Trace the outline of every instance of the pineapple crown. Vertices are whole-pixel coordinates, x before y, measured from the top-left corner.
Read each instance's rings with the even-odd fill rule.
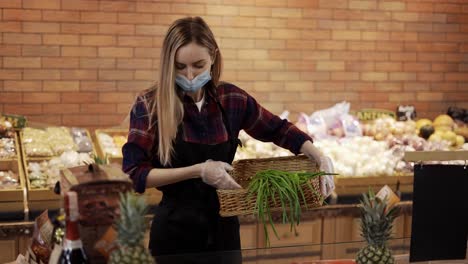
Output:
[[[119,245],[124,246],[132,247],[136,246],[141,245],[143,240],[146,227],[145,214],[147,213],[148,209],[144,196],[141,196],[131,192],[120,193],[120,219],[116,223],[118,234],[118,241]]]
[[[378,198],[370,188],[368,194],[364,193],[360,204],[361,214],[361,236],[366,240],[369,245],[374,245],[380,247],[385,246],[386,242],[391,236],[393,222],[399,212],[399,208],[395,207],[387,208],[387,196],[384,199]]]

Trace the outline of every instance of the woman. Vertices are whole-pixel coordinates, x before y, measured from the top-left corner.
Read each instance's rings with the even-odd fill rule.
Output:
[[[176,20],[170,27],[162,45],[159,81],[157,86],[144,92],[139,96],[130,113],[130,128],[127,142],[123,148],[123,169],[130,175],[136,191],[142,193],[148,188],[157,188],[164,193],[152,223],[149,248],[159,263],[164,263],[164,256],[196,253],[240,250],[239,225],[237,217],[219,217],[219,204],[216,193],[217,188],[230,189],[241,188],[228,174],[239,141],[237,137],[241,129],[259,140],[272,142],[297,154],[301,152],[318,161],[322,170],[333,172],[330,161],[312,144],[311,138],[287,121],[283,120],[264,109],[245,91],[231,84],[220,82],[222,58],[213,34],[206,23],[199,17],[190,17]],[[332,177],[325,177],[322,190],[327,197],[334,187]],[[229,261],[214,259],[211,263],[241,263],[239,253],[227,257]],[[167,263],[176,263],[173,257],[167,257]],[[204,258],[195,258],[205,264],[209,261]],[[184,260],[180,263],[198,263]]]

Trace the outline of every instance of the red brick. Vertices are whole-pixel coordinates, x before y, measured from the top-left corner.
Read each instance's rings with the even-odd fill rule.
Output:
[[[4,83],[4,88],[2,88],[6,91],[13,91],[32,92],[36,92],[41,91],[42,87],[42,85],[41,81],[9,81],[5,80]]]
[[[417,102],[418,101],[433,101],[431,102],[437,101],[441,101],[444,99],[444,95],[443,93],[435,92],[418,92],[416,95]]]
[[[383,81],[388,80],[388,74],[385,72],[362,72],[361,75],[361,80],[366,81]]]
[[[434,12],[439,13],[461,13],[462,11],[462,5],[452,4],[445,4],[447,3],[440,4],[436,3],[434,6]]]
[[[442,23],[446,23],[447,21],[447,14],[433,13],[420,13],[419,16],[419,21],[428,22]]]
[[[118,60],[117,58],[117,68],[120,69],[150,69],[152,66],[152,60],[150,59],[140,59],[136,58],[124,59],[119,58]]]
[[[99,73],[99,80],[112,80],[110,81],[119,80],[133,80],[134,71],[128,70],[100,70]]]
[[[320,50],[342,50],[346,49],[346,41],[324,41],[321,40],[317,41],[317,49]]]
[[[152,14],[132,13],[118,13],[118,23],[127,24],[152,24],[153,22],[153,16]]]
[[[116,44],[117,43],[116,38],[115,36],[103,35],[82,35],[81,38],[81,45],[88,46],[112,46]]]
[[[134,57],[141,58],[160,58],[160,55],[161,49],[157,48],[135,48],[135,52]],[[226,49],[223,49],[223,55],[226,59]]]
[[[424,42],[445,41],[446,39],[446,34],[444,33],[436,33],[432,32],[430,33],[418,33],[418,40]]]
[[[41,35],[37,34],[33,34],[13,33],[3,33],[3,42],[6,44],[27,44],[25,45],[41,44]]]
[[[88,47],[80,46],[74,47],[76,46],[72,46],[68,47],[62,47],[62,56],[67,57],[96,57],[97,55],[97,48],[95,47]]]
[[[127,114],[131,112],[130,111],[132,107],[133,104],[127,103],[121,103],[117,104],[117,113],[123,114]]]
[[[392,39],[390,40],[401,41],[417,41],[417,33],[407,32],[391,32],[390,38]]]
[[[136,4],[136,11],[139,12],[161,13],[170,13],[170,4],[166,3],[154,3],[142,2],[138,1]]]
[[[378,30],[389,31],[405,31],[405,23],[392,21],[393,22],[378,22],[377,26]]]
[[[426,61],[431,62],[440,61],[444,61],[445,59],[445,54],[443,53],[434,53],[436,52],[426,53],[421,52],[419,53],[418,54],[418,61]]]
[[[330,40],[331,38],[331,34],[329,30],[302,30],[301,33],[301,39],[310,40]]]
[[[260,82],[254,82],[253,86],[253,90],[257,92],[273,92],[289,90],[290,87],[291,89],[290,83],[298,83],[296,82],[288,82],[288,86],[287,84],[286,88],[283,82],[269,81],[264,81]],[[302,86],[299,90],[303,89],[303,87]]]
[[[118,45],[121,46],[140,47],[152,47],[153,45],[153,41],[152,37],[146,37],[128,36],[119,36],[118,39]]]
[[[374,1],[366,1],[350,0],[349,3],[349,9],[366,10],[375,10],[377,7],[377,3]]]
[[[389,102],[397,102],[395,103],[409,102],[413,103],[416,99],[416,97],[415,93],[407,92],[405,92],[403,93],[389,94]]]
[[[253,63],[254,62],[250,60],[248,61],[244,61],[246,60],[241,61],[237,60],[238,61],[228,60],[224,60],[223,65],[224,63],[224,69],[229,70],[241,70],[254,69]],[[258,62],[260,66],[265,64],[265,65],[270,68],[267,69],[272,69],[272,64],[270,64],[270,61],[255,61],[256,63]],[[256,69],[265,70],[264,68],[259,67],[255,67]],[[266,62],[263,64],[261,63]]]
[[[406,62],[405,61],[403,70],[406,72],[426,72],[431,70],[431,64],[425,63],[416,63]]]
[[[116,23],[117,21],[117,13],[112,12],[81,12],[81,21],[83,22],[90,23],[88,22],[95,23]]]
[[[316,70],[319,71],[344,71],[345,69],[345,63],[342,61],[318,61],[316,64]]]
[[[87,114],[88,115],[82,114],[66,114],[68,115],[63,115],[63,125],[68,126],[86,127],[91,126],[96,126],[101,125],[99,118],[99,115],[95,115]]]
[[[59,70],[44,70],[46,69],[30,70],[27,69],[23,70],[23,79],[28,80],[58,80],[61,78]]]
[[[409,61],[416,61],[417,59],[417,53],[413,52],[393,52],[391,53],[390,54],[390,60],[393,61],[404,61],[402,62]]]
[[[68,22],[80,22],[80,12],[76,11],[48,11],[44,10],[42,16],[44,21]]]
[[[446,93],[444,94],[444,98],[445,100],[456,101],[461,101],[465,102],[468,101],[468,93],[462,93],[464,94],[456,93]]]
[[[119,125],[123,122],[127,115],[117,114],[106,114],[104,115],[99,115],[99,118],[100,126],[121,126]]]
[[[426,91],[430,90],[430,86],[428,83],[416,82],[405,82],[404,85],[404,91],[411,92]]]
[[[60,93],[40,92],[33,92],[31,93],[25,94],[23,98],[23,102],[28,103],[55,103],[60,102]]]
[[[61,31],[62,33],[81,34],[94,34],[98,33],[98,24],[88,24],[70,23],[61,23]]]
[[[380,10],[395,11],[401,11],[406,9],[406,5],[404,2],[394,1],[387,1],[383,2],[379,2],[378,7]]]
[[[128,58],[133,57],[133,49],[131,48],[126,48],[108,47],[100,47],[98,51],[99,57],[105,57],[124,58]]]
[[[287,6],[290,7],[311,8],[317,8],[319,3],[318,4],[318,0],[288,0],[287,2]]]
[[[6,1],[0,1],[0,8],[21,8],[22,6],[22,0],[10,0]]]
[[[18,80],[22,79],[22,71],[20,70],[1,69],[0,69],[0,79],[3,80]]]
[[[415,22],[419,21],[419,13],[407,12],[393,12],[392,15],[393,20],[397,21],[406,22]]]
[[[45,115],[41,115],[31,114],[32,115],[28,115],[28,119],[30,122],[34,122],[51,125],[62,125],[62,116],[60,115],[53,115],[49,114]]]
[[[205,13],[205,9],[206,5],[202,4],[194,4],[176,3],[172,3],[170,9],[171,9],[170,13],[187,13],[195,15],[204,15]]]
[[[435,82],[439,81],[443,81],[444,79],[444,74],[442,73],[418,73],[417,78],[420,81]]]
[[[284,93],[278,92],[276,93],[270,93],[268,99],[271,102],[295,102],[299,101],[301,97],[300,93],[294,92],[290,92]]]
[[[4,57],[3,60],[3,67],[6,68],[40,68],[41,66],[41,58],[37,58],[29,57],[31,58],[23,57]]]
[[[286,40],[286,45],[287,49],[296,50],[294,49],[305,50],[315,50],[316,48],[316,42],[312,40]]]
[[[255,20],[255,25],[256,27],[267,28],[287,28],[288,26],[288,19],[286,18],[279,18],[261,17],[256,17]]]
[[[301,80],[304,81],[326,81],[330,80],[330,76],[331,76],[330,72],[310,72],[306,71],[308,72],[301,72]]]
[[[106,92],[115,91],[117,90],[116,83],[115,81],[81,81],[80,84],[80,91],[87,91],[91,92],[95,91]]]
[[[21,47],[17,45],[4,45],[0,44],[0,56],[20,56],[21,54]]]
[[[160,36],[164,36],[165,35],[167,31],[167,27],[166,26],[154,25],[137,25],[136,28],[136,34],[139,35],[150,35],[154,36],[155,35]]]
[[[131,92],[129,91],[139,92],[152,86],[154,83],[155,82],[151,81],[145,80],[147,81],[118,81],[117,85],[117,89],[118,91]]]
[[[342,30],[334,30],[332,33],[332,39],[337,40],[360,40],[361,38],[361,33],[360,31]]]
[[[368,102],[387,102],[388,100],[389,94],[387,93],[380,93],[376,92],[378,93],[363,93],[359,94],[359,98],[361,101]]]
[[[156,72],[151,70],[136,70],[135,73],[135,80],[152,80],[154,81],[156,77]]]
[[[460,25],[454,24],[434,24],[434,32],[459,32],[460,30]]]
[[[87,104],[81,104],[80,106],[80,110],[79,112],[87,114],[105,114],[116,113],[117,108],[116,104],[110,103],[102,104],[104,103],[89,103]]]
[[[360,15],[362,20],[378,21],[382,21],[389,20],[390,14],[390,12],[386,11],[362,11]]]
[[[106,11],[125,12],[134,12],[136,9],[136,4],[135,2],[123,1],[117,1],[111,0],[113,1],[100,1],[100,6],[99,6],[101,11]]]
[[[135,34],[135,25],[117,24],[99,24],[99,33],[102,34],[114,34],[121,35],[119,34],[126,35],[131,35]]]
[[[360,76],[359,77],[359,72],[332,72],[331,75],[331,80],[336,81],[354,81],[359,80]]]
[[[79,81],[44,81],[43,87],[43,91],[79,91]]]
[[[322,29],[330,29],[335,30],[333,29],[343,30],[347,28],[347,21],[338,20],[334,20],[322,19],[323,20],[318,20],[318,23],[317,28]]]
[[[361,55],[361,59],[365,61],[388,61],[389,57],[389,54],[384,52],[373,52],[370,51],[366,52],[362,52]]]
[[[300,30],[292,29],[272,29],[271,32],[271,38],[274,39],[299,39],[301,35],[301,31]]]
[[[14,9],[4,9],[3,12],[3,20],[10,20],[31,21],[40,21],[41,19],[41,11],[37,10]]]
[[[457,64],[455,63],[431,63],[431,71],[436,72],[455,72],[459,70],[459,68]],[[462,70],[460,69],[460,71],[464,71]]]
[[[99,95],[99,100],[97,100],[101,103],[126,103],[133,102],[134,98],[134,97],[133,93],[127,92],[118,92],[106,93],[100,92]]]
[[[21,115],[38,114],[42,113],[42,106],[43,105],[34,103],[35,104],[26,104],[22,103],[24,104],[5,104],[4,109],[5,113],[12,113]]]
[[[0,21],[0,32],[21,32],[22,30],[21,22],[11,21]]]
[[[21,103],[22,101],[22,99],[23,93],[19,92],[2,92],[2,96],[0,96],[0,103],[8,103],[6,104],[15,103]]]
[[[237,71],[237,80],[244,81],[265,81],[270,80],[269,76],[269,72],[265,71]],[[276,73],[271,73],[274,74]]]
[[[272,72],[270,75],[270,80],[273,81],[299,81],[300,79],[300,74],[297,72],[289,72],[284,71],[280,72]]]
[[[360,72],[369,71],[375,71],[375,63],[373,62],[363,62],[357,61],[355,62],[346,62],[346,71]]]
[[[355,60],[356,61],[361,59],[361,53],[358,51],[333,51],[332,54],[332,59],[335,60],[351,61]]]
[[[348,44],[348,49],[354,51],[371,51],[375,50],[376,47],[375,42],[371,41],[349,41]]]
[[[23,22],[22,26],[23,30],[23,32],[32,33],[56,33],[60,32],[60,24],[56,23],[36,22]]]
[[[403,42],[389,41],[381,42],[377,41],[376,44],[376,51],[402,51],[403,49]]]
[[[432,32],[433,28],[433,27],[432,23],[407,23],[406,27],[406,31],[423,32]]]
[[[23,4],[22,7],[26,9],[60,9],[60,0],[23,0]],[[6,0],[9,1],[11,0]]]
[[[389,80],[396,81],[415,81],[417,76],[416,73],[397,72],[396,72],[392,72],[394,73],[389,73]]]
[[[375,67],[376,67],[376,71],[385,71],[389,72],[402,71],[403,67],[401,62],[376,62]]]
[[[59,57],[57,58],[42,58],[42,68],[56,68],[60,69],[67,68],[78,68],[79,66],[79,60],[76,58]]]
[[[362,32],[362,39],[365,40],[389,40],[390,38],[390,34],[387,32],[368,31],[366,31],[368,32],[364,31],[366,32]]]
[[[331,95],[330,93],[318,92],[308,92],[302,91],[300,94],[302,98],[306,98],[309,100],[307,101],[316,102],[322,102],[329,101],[331,97]]]
[[[93,70],[62,70],[61,72],[61,76],[63,80],[96,80],[97,78],[97,71]]]
[[[319,0],[319,7],[323,9],[330,8],[347,8],[348,6],[348,0]]]
[[[98,101],[98,93],[96,92],[62,92],[61,95],[61,102],[64,103],[97,103]]]
[[[414,2],[409,1],[411,2],[406,2],[406,10],[412,12],[428,12],[432,13],[434,11],[434,7],[432,3]]]
[[[60,56],[60,47],[58,46],[23,46],[22,49],[22,56],[31,57],[51,57]]]
[[[64,114],[77,113],[81,112],[79,110],[80,105],[78,104],[44,104],[43,107],[43,113],[46,114],[59,114],[57,113]]]
[[[301,53],[300,51],[292,50],[270,50],[270,59],[277,60],[287,59],[292,60],[297,60],[301,59]]]
[[[241,16],[245,16],[264,17],[271,17],[272,13],[272,12],[271,8],[265,7],[259,7],[245,6],[240,6],[239,9],[239,15]]]
[[[468,34],[464,33],[447,33],[447,41],[451,42],[455,42],[459,41],[466,42],[468,39]]]
[[[94,68],[105,69],[111,69],[115,68],[116,63],[116,59],[112,58],[80,58],[80,62],[79,63],[81,68],[94,69]]]
[[[62,3],[61,8],[67,10],[67,9],[72,10],[89,10],[87,11],[99,10],[99,1],[85,0],[75,0],[71,1],[67,0],[62,0]]]
[[[446,53],[445,60],[447,62],[463,62],[465,58],[458,53]]]
[[[227,16],[231,15],[234,16],[238,16],[240,13],[240,8],[237,6],[217,5],[207,5],[206,8],[206,14],[209,15]]]
[[[377,29],[377,22],[373,21],[348,21],[348,23],[347,23],[350,30],[361,30],[372,31]]]
[[[79,45],[79,36],[77,35],[63,34],[43,34],[42,36],[43,44],[48,45]]]
[[[287,8],[283,7],[281,8],[272,8],[272,17],[294,18],[301,18],[302,16],[302,10],[299,8]]]
[[[380,92],[397,92],[402,91],[402,86],[403,86],[401,82],[379,82],[375,84],[375,91]]]
[[[334,14],[332,9],[324,9],[308,8],[304,8],[303,11],[303,17],[308,18],[313,18],[328,19],[332,19]]]
[[[251,49],[255,48],[255,40],[240,39],[226,38],[222,38],[219,44],[221,48],[222,51],[225,48],[230,48],[247,49]],[[277,41],[283,44],[281,47],[284,47],[284,43],[286,41]],[[260,47],[263,48],[269,48],[267,47]]]

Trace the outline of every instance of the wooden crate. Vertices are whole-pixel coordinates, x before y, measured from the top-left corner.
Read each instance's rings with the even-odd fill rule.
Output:
[[[398,182],[400,183],[399,190],[403,193],[411,193],[413,190],[413,174],[400,174],[392,176],[365,177],[341,177],[339,176],[335,177],[335,191],[339,196],[342,195],[344,196],[349,195],[360,195],[364,193],[368,192],[370,186],[376,192],[381,189],[384,185],[388,185],[393,191],[396,191]]]
[[[46,209],[57,209],[61,208],[62,204],[62,197],[54,192],[52,188],[32,188],[29,179],[29,173],[28,168],[29,162],[37,162],[48,161],[55,157],[30,157],[26,155],[24,145],[21,143],[22,155],[22,162],[24,170],[25,180],[27,189],[28,197],[27,199],[29,208],[32,211],[42,211]],[[93,141],[91,135],[86,128],[85,131],[90,140],[92,144],[93,150],[90,154],[90,156],[97,155],[95,146]],[[24,142],[23,141],[23,136],[20,132],[20,142]]]
[[[20,183],[18,187],[13,189],[0,189],[0,212],[22,212],[26,213],[27,209],[27,195],[24,172],[22,164],[21,156],[21,152],[18,134],[16,132],[14,137],[16,150],[16,157],[13,157],[4,159],[0,159],[0,171],[6,171],[10,170],[18,175],[19,183]]]
[[[105,152],[103,145],[99,138],[99,134],[103,133],[107,134],[112,137],[115,136],[122,136],[127,137],[128,133],[128,129],[124,128],[109,128],[107,129],[96,129],[95,132],[95,137],[97,144],[96,143],[97,148],[97,152],[98,156],[102,158],[107,158],[108,163],[115,163],[122,164],[122,153],[119,154],[121,155],[111,155]]]

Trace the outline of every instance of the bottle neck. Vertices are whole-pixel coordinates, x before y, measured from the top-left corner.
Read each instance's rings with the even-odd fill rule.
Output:
[[[63,242],[63,250],[68,250],[72,251],[72,250],[84,248],[83,247],[82,241],[78,239],[79,240],[73,240],[65,239]]]
[[[79,226],[78,221],[67,220],[66,222],[65,233],[65,239],[69,241],[81,241],[80,239]]]

